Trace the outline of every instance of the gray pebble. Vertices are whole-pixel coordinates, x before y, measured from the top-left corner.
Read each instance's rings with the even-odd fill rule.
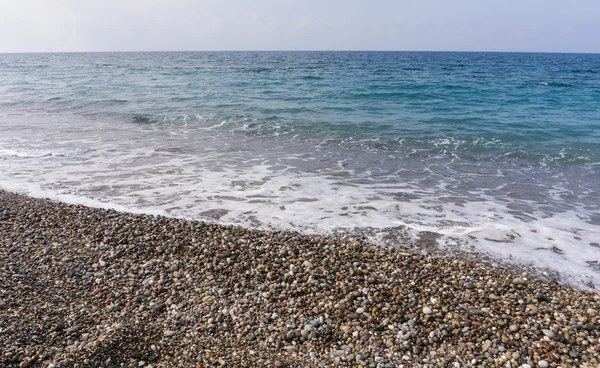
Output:
[[[524,278],[518,277],[516,278],[514,278],[512,282],[516,285],[523,285],[527,284],[527,282]]]
[[[555,333],[551,330],[547,329],[543,329],[542,331],[544,335],[551,339],[553,339],[555,337]]]

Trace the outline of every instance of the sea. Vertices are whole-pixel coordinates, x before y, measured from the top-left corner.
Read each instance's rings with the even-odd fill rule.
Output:
[[[415,242],[425,234],[437,233],[436,248],[441,252],[479,256],[558,276],[562,282],[583,289],[600,290],[600,54],[582,54],[422,52],[153,52],[129,53],[0,54],[0,188],[29,195],[85,205],[265,229],[282,229],[321,234],[359,234],[385,246]]]

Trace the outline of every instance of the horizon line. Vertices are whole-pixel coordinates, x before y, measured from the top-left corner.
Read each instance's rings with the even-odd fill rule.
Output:
[[[249,50],[224,49],[222,50],[125,50],[71,51],[27,51],[5,52],[0,51],[0,55],[5,54],[65,54],[88,53],[162,53],[207,52],[205,53],[214,52],[279,52],[404,52],[443,53],[505,53],[538,54],[587,54],[591,55],[600,54],[600,51],[596,52],[574,51],[499,51],[457,50],[401,50],[369,49],[362,50],[360,49],[342,49],[338,50],[332,49],[278,49]]]

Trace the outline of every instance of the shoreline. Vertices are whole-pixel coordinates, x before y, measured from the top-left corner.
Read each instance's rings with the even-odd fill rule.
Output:
[[[440,257],[461,258],[468,261],[488,263],[494,267],[499,267],[526,277],[533,277],[567,286],[584,291],[599,292],[598,287],[589,280],[576,282],[556,269],[540,266],[525,260],[513,260],[509,261],[481,250],[467,250],[457,244],[449,245],[440,245],[439,240],[445,236],[434,230],[419,230],[408,224],[404,224],[388,227],[343,227],[322,231],[314,231],[314,229],[293,229],[281,228],[257,222],[255,226],[221,221],[219,217],[214,218],[173,215],[160,210],[156,211],[139,208],[128,208],[121,204],[101,202],[95,199],[88,199],[66,195],[32,194],[26,191],[20,191],[10,187],[0,187],[0,192],[6,192],[38,200],[46,200],[65,204],[128,214],[208,223],[220,226],[248,229],[271,232],[293,232],[305,236],[344,237],[352,237],[382,247],[393,247],[403,251]]]
[[[46,366],[185,366],[384,366],[506,366],[567,366],[596,367],[599,363],[600,295],[536,278],[522,277],[513,267],[469,258],[411,253],[399,248],[377,246],[355,236],[303,235],[294,231],[259,230],[86,207],[30,197],[0,190],[0,261],[3,284],[0,288],[0,363],[9,367]]]

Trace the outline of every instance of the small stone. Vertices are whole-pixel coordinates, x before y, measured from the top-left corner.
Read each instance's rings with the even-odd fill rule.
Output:
[[[274,367],[279,368],[284,367],[284,365],[281,361],[277,360],[274,363]]]
[[[481,349],[482,353],[484,353],[488,351],[491,346],[492,342],[490,340],[486,340],[483,344]]]
[[[538,362],[538,366],[541,368],[545,368],[549,367],[549,363],[544,360],[542,360]]]
[[[510,325],[509,329],[511,333],[512,331],[513,333],[519,331],[519,327],[516,325]]]
[[[523,285],[527,284],[527,282],[524,278],[518,277],[514,279],[513,280],[513,284],[518,285]]]
[[[588,309],[587,310],[587,314],[590,316],[594,316],[598,314],[598,311],[596,309],[590,308]]]
[[[518,352],[513,352],[512,355],[512,359],[518,360],[520,357],[520,353]]]
[[[175,335],[176,335],[177,332],[172,330],[166,330],[165,329],[164,334],[166,337],[171,337]]]
[[[427,307],[423,307],[423,313],[427,315],[429,315],[433,313],[432,309],[426,306]]]
[[[542,292],[540,292],[536,295],[536,299],[539,301],[543,301],[546,302],[551,300]]]
[[[547,329],[543,329],[542,331],[544,335],[551,339],[553,339],[555,337],[555,333],[551,330]]]
[[[25,278],[27,276],[24,274],[13,274],[12,277],[14,279],[21,279],[21,280]]]
[[[344,356],[345,352],[344,350],[335,350],[335,349],[330,351],[330,356],[333,358]]]

